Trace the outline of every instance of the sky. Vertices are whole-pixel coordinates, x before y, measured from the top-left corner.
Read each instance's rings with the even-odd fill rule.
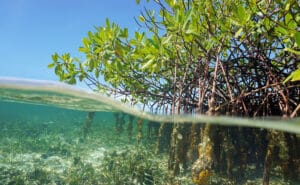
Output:
[[[138,17],[145,6],[151,9],[152,4],[145,4],[137,5],[135,0],[42,0],[0,0],[0,77],[14,77],[57,81],[59,79],[55,75],[52,69],[48,69],[47,66],[51,61],[51,55],[56,52],[59,53],[69,52],[74,56],[79,56],[78,48],[81,44],[82,38],[86,36],[88,31],[94,31],[94,27],[105,25],[105,19],[108,18],[122,27],[126,27],[132,32],[140,29],[135,22],[134,17]]]

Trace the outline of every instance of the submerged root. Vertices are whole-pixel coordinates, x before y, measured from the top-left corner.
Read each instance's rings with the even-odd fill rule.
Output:
[[[211,168],[212,164],[212,148],[213,150],[212,142],[210,139],[211,126],[210,125],[206,125],[204,131],[204,133],[202,141],[199,145],[198,148],[198,154],[199,156],[195,163],[193,164],[192,169],[192,180],[195,184],[200,185],[202,185],[207,184],[209,179],[212,174]]]

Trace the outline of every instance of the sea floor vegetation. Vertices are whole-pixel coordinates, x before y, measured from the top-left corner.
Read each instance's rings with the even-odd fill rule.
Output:
[[[137,145],[133,142],[129,142],[127,134],[119,135],[112,124],[112,127],[94,124],[88,135],[82,131],[86,130],[84,125],[79,123],[63,123],[50,121],[41,123],[39,120],[25,121],[20,121],[11,122],[5,121],[0,121],[0,184],[78,184],[160,184],[164,184],[168,181],[167,162],[167,157],[162,154],[158,157],[148,148],[143,145]]]
[[[174,176],[168,168],[170,161],[168,152],[156,152],[157,142],[150,137],[146,137],[147,129],[139,130],[139,126],[132,126],[132,133],[122,127],[116,127],[113,122],[109,124],[96,121],[91,126],[88,131],[85,127],[84,122],[77,121],[44,121],[37,119],[30,120],[16,120],[12,121],[0,120],[0,184],[9,185],[58,184],[82,185],[80,184],[127,185],[193,185],[191,170],[192,166],[190,163],[179,175]],[[262,183],[261,175],[263,171],[257,171],[254,165],[248,165],[243,177],[232,180],[228,179],[226,174],[210,172],[206,180],[199,184],[208,184],[213,185],[222,184],[226,185],[237,184],[242,184],[249,185]],[[272,171],[274,178],[272,177],[270,184],[278,185],[282,184],[294,184],[285,180],[282,176],[282,168],[278,167]],[[234,174],[239,168],[233,168]],[[142,133],[142,139],[138,137]],[[128,132],[131,134],[129,139]]]

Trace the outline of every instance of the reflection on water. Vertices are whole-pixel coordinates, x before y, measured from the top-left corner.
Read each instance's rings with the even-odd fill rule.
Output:
[[[202,117],[190,116],[172,117],[154,116],[140,112],[106,98],[92,94],[63,87],[55,88],[50,84],[37,85],[37,83],[13,84],[0,82],[0,184],[121,184],[184,184],[262,184],[263,180],[270,179],[270,184],[300,184],[300,151],[299,118],[291,121],[269,120],[250,120],[237,118],[217,117]],[[219,123],[210,125],[202,123]]]

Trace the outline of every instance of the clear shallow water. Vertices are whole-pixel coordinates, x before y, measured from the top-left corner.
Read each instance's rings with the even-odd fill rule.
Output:
[[[183,128],[192,128],[192,123],[203,127],[204,123],[216,125],[219,130],[229,129],[228,133],[232,134],[239,130],[241,125],[244,129],[243,134],[259,132],[263,133],[262,129],[269,129],[288,132],[294,134],[300,134],[300,122],[299,118],[291,120],[282,120],[278,118],[262,119],[249,119],[219,116],[219,117],[198,116],[194,115],[168,116],[155,115],[144,112],[101,95],[77,89],[73,87],[58,83],[45,81],[35,81],[20,79],[0,78],[0,184],[169,184],[193,184],[190,172],[198,152],[187,149],[185,153],[186,167],[181,167],[183,172],[176,177],[171,176],[168,169],[170,161],[169,157],[171,148],[169,143],[172,133],[172,124],[181,124]],[[257,165],[249,158],[244,177],[238,177],[238,168],[233,168],[235,176],[232,180],[226,180],[226,173],[214,173],[206,183],[211,184],[261,184],[262,170],[262,163]],[[283,177],[283,165],[276,164],[272,168],[271,184],[297,184],[299,179],[290,180]],[[192,135],[188,131],[176,136],[179,140],[185,140]],[[278,149],[282,158],[287,158],[283,147]],[[250,137],[245,136],[245,146],[251,146]],[[257,147],[246,154],[255,155]],[[162,123],[168,123],[166,127],[161,128]],[[295,162],[300,157],[296,154]],[[296,166],[296,170],[300,171],[300,167]],[[299,140],[299,135],[295,135],[295,137]],[[182,146],[191,144],[186,142]],[[235,146],[235,140],[231,141]],[[282,145],[287,145],[282,141]],[[238,167],[238,162],[234,162]],[[227,171],[225,166],[223,171]]]
[[[100,94],[77,89],[71,86],[55,82],[19,79],[7,78],[0,78],[0,100],[5,101],[11,101],[44,105],[54,106],[63,108],[84,111],[91,111],[122,112],[126,113],[149,120],[161,122],[172,122],[181,123],[190,122],[202,124],[206,123],[230,126],[236,126],[255,127],[273,129],[296,133],[300,133],[300,119],[296,118],[291,120],[283,120],[279,118],[259,119],[260,118],[254,119],[221,116],[213,117],[202,115],[190,115],[170,116],[156,115],[141,111],[129,105],[124,104],[107,97]]]

